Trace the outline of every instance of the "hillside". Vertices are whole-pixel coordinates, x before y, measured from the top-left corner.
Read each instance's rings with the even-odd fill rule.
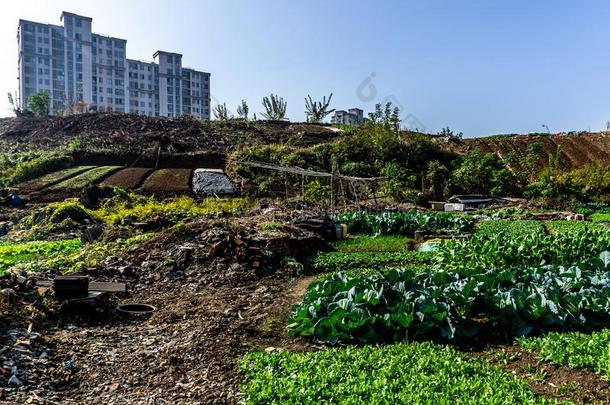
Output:
[[[465,139],[461,145],[461,152],[478,149],[483,152],[492,153],[498,153],[505,158],[511,156],[518,161],[526,156],[529,145],[540,143],[542,155],[539,164],[544,165],[548,164],[548,156],[557,152],[559,146],[562,166],[567,169],[580,168],[591,164],[610,165],[610,133],[586,133],[577,135],[553,135],[545,136],[541,135],[533,136],[529,135],[497,136],[479,138]]]
[[[277,121],[203,121],[187,116],[174,118],[145,116],[119,113],[90,113],[63,117],[49,117],[41,118],[25,117],[0,119],[0,150],[24,150],[30,148],[52,149],[71,143],[75,150],[101,152],[105,151],[122,153],[161,148],[161,152],[178,153],[211,152],[226,153],[241,145],[255,142],[270,143],[291,143],[295,145],[304,146],[327,141],[341,136],[342,132],[327,125],[305,124]]]
[[[222,161],[229,153],[242,146],[257,144],[280,144],[296,146],[308,146],[330,142],[347,134],[328,125],[301,123],[258,121],[202,121],[189,117],[166,118],[117,113],[90,113],[72,116],[39,118],[25,117],[0,119],[0,150],[8,152],[36,149],[52,150],[61,147],[67,147],[81,157],[76,159],[81,163],[104,164],[123,164],[131,159],[155,159],[160,152],[165,157],[185,154],[207,156],[210,161]],[[610,133],[584,133],[576,135],[512,135],[471,138],[460,141],[443,142],[439,136],[430,136],[449,153],[462,154],[472,150],[498,154],[504,159],[512,158],[513,163],[522,161],[531,145],[540,143],[539,162],[541,166],[548,164],[548,156],[560,149],[562,166],[567,169],[577,168],[593,164],[610,165]]]

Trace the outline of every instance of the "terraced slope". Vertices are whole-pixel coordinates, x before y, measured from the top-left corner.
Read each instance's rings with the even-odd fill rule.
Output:
[[[65,190],[79,190],[89,185],[98,183],[112,173],[119,170],[121,166],[99,166],[101,167],[96,167],[81,174],[53,185],[46,189],[54,191]]]
[[[521,161],[527,154],[528,146],[540,142],[542,155],[538,164],[544,165],[548,164],[548,156],[556,152],[560,148],[562,166],[566,168],[581,168],[590,164],[610,165],[610,133],[587,133],[578,135],[570,135],[528,136],[524,135],[510,136],[497,136],[481,138],[464,139],[462,152],[477,149],[487,153],[498,153],[505,157],[512,155],[514,161]]]
[[[39,178],[23,183],[18,186],[19,190],[24,193],[38,191],[54,185],[71,178],[82,174],[94,168],[94,166],[77,166],[50,173]]]

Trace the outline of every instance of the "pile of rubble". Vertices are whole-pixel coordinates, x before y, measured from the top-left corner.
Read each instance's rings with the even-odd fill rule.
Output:
[[[44,291],[38,291],[35,287],[35,281],[31,278],[20,275],[0,279],[0,384],[3,388],[0,392],[0,400],[14,392],[21,390],[26,386],[32,386],[41,387],[40,390],[32,392],[34,399],[38,395],[44,396],[40,382],[40,377],[46,374],[50,365],[49,361],[52,351],[45,341],[44,336],[37,331],[45,330],[44,321],[48,313],[56,310],[44,304]]]
[[[241,218],[230,221],[225,219],[211,220],[196,220],[185,225],[181,229],[162,232],[148,241],[129,250],[123,258],[123,274],[128,273],[141,282],[149,284],[159,281],[195,281],[199,283],[228,285],[246,280],[253,280],[270,275],[279,268],[278,264],[286,257],[304,257],[325,246],[324,240],[317,234],[288,224],[272,232],[260,231],[255,218]]]

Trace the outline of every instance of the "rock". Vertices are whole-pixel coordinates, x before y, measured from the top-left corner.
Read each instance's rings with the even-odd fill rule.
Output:
[[[12,375],[9,379],[8,381],[10,384],[19,386],[23,384],[22,383],[20,379],[15,375]]]

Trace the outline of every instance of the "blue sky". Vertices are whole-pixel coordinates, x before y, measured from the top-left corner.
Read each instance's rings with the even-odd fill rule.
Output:
[[[183,53],[183,64],[210,72],[213,100],[225,102],[232,111],[243,97],[255,112],[262,111],[261,98],[271,92],[282,95],[288,102],[288,116],[294,121],[304,120],[304,97],[309,93],[316,99],[334,92],[332,107],[344,109],[356,106],[369,112],[377,101],[389,99],[403,107],[402,115],[412,124],[434,133],[446,125],[469,136],[540,131],[545,123],[551,131],[601,129],[610,118],[610,1],[457,1],[334,1],[312,0],[296,2],[274,0],[130,1],[41,1],[19,0],[3,5],[0,17],[0,48],[5,56],[0,67],[0,115],[10,115],[5,94],[16,89],[16,26],[19,18],[57,23],[62,10],[93,17],[93,31],[127,39],[127,54],[129,58],[150,60],[157,49]]]

